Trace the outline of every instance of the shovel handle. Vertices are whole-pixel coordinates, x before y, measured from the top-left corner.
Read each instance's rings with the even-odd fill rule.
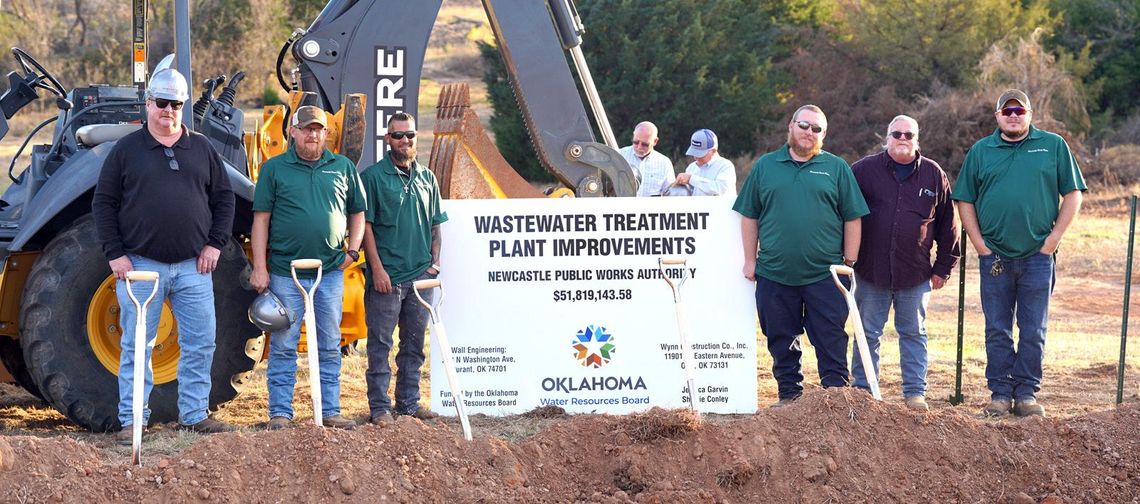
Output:
[[[670,257],[662,257],[659,259],[661,264],[668,265],[674,265],[679,264],[684,265],[687,261],[686,257],[672,256]]]
[[[291,261],[291,267],[295,269],[317,269],[322,267],[322,261],[318,259],[298,259]]]
[[[146,271],[132,270],[125,274],[125,279],[132,281],[156,281],[159,277],[159,273],[152,271]]]
[[[441,281],[438,279],[427,279],[423,280],[414,281],[413,285],[416,290],[424,290],[442,286],[441,285]]]

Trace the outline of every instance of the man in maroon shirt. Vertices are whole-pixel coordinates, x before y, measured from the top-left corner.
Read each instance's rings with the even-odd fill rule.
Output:
[[[960,257],[959,240],[959,225],[955,216],[947,176],[937,163],[919,154],[918,123],[910,116],[899,115],[889,123],[884,151],[864,158],[851,166],[871,213],[863,218],[863,240],[855,266],[857,285],[855,294],[876,372],[878,376],[879,343],[891,306],[895,308],[895,328],[899,336],[903,394],[908,408],[927,411],[925,396],[928,361],[925,317],[931,290],[942,288]],[[869,388],[861,360],[853,357],[852,364],[855,386]],[[936,241],[937,253],[932,265],[931,250]]]

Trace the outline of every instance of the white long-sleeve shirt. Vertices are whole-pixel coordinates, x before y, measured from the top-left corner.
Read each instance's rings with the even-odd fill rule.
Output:
[[[685,172],[691,174],[689,183],[693,188],[693,196],[737,195],[735,166],[732,162],[715,153],[706,165],[698,165],[695,161],[689,164]]]
[[[658,196],[674,182],[675,176],[673,165],[669,158],[655,150],[643,159],[639,158],[632,145],[620,148],[619,153],[623,156],[634,170],[640,173],[640,185],[637,193],[637,197]]]

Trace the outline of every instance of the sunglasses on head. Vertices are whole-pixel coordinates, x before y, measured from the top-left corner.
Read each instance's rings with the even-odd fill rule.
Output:
[[[905,137],[906,140],[912,140],[915,136],[914,132],[891,131],[889,135],[895,139],[900,139]]]
[[[392,139],[397,140],[401,140],[405,138],[412,139],[416,137],[416,131],[389,131],[387,135],[390,135]]]
[[[168,147],[164,147],[163,150],[164,155],[167,157],[169,169],[173,171],[179,171],[179,165],[172,149]]]
[[[812,132],[817,134],[822,132],[823,128],[818,125],[812,124],[806,121],[796,121],[796,126],[803,130],[811,130]]]
[[[1006,107],[1001,110],[1001,114],[1007,117],[1013,115],[1021,116],[1026,114],[1029,110],[1025,108],[1020,106],[1009,106],[1011,107]]]
[[[165,109],[169,106],[172,110],[176,111],[180,110],[183,106],[185,102],[158,98],[154,99],[155,106],[159,109]]]

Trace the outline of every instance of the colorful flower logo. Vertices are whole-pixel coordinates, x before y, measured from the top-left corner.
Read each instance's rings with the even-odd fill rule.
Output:
[[[588,327],[577,332],[576,341],[572,341],[575,352],[575,357],[583,367],[600,368],[605,364],[609,363],[616,348],[613,342],[613,336],[606,332],[606,328],[593,325],[589,325]]]

